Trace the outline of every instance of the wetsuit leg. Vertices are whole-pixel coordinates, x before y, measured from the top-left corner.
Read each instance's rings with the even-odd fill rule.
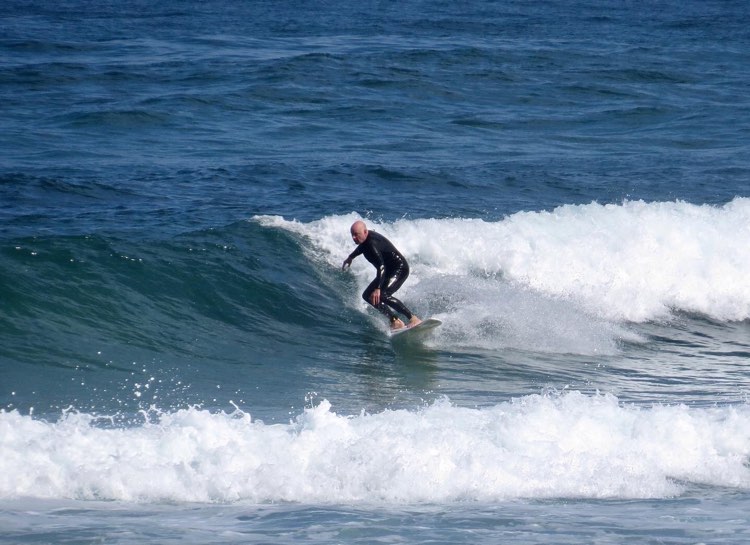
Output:
[[[381,290],[381,302],[402,314],[409,320],[412,318],[413,314],[402,302],[393,295],[402,285],[409,276],[409,269],[407,264],[396,270],[393,276],[389,277],[383,290]]]
[[[407,319],[411,319],[412,315],[411,311],[398,299],[393,296],[393,293],[398,290],[407,278],[409,274],[408,266],[399,268],[391,273],[387,273],[387,279],[385,285],[381,290],[381,299],[380,303],[376,308],[392,320],[398,317],[393,310],[404,315]],[[375,279],[362,294],[363,299],[370,304],[370,297],[372,293],[377,287],[377,279]]]
[[[385,305],[384,301],[384,297],[383,290],[381,290],[381,300],[379,305],[375,307],[379,311],[388,316],[391,321],[397,318],[396,314],[391,311],[390,308]],[[377,278],[371,282],[362,294],[362,298],[369,304],[372,305],[370,298],[373,292],[378,286],[378,282]]]

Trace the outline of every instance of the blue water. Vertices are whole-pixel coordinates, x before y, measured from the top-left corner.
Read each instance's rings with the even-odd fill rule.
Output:
[[[740,1],[662,2],[323,2],[34,2],[7,0],[0,13],[0,543],[535,543],[748,543],[750,499],[750,251],[750,5]],[[340,264],[353,248],[348,226],[359,218],[390,238],[408,258],[413,272],[399,294],[420,315],[440,318],[443,325],[422,344],[392,344],[384,321],[359,299],[374,272],[362,258],[344,273]]]

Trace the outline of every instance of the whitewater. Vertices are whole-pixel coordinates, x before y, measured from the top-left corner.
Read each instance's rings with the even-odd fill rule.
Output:
[[[623,322],[642,322],[667,318],[675,311],[699,313],[720,321],[739,321],[750,317],[750,286],[746,281],[750,268],[750,254],[739,250],[750,233],[750,199],[738,198],[722,206],[699,205],[683,202],[659,202],[627,201],[621,204],[565,205],[549,211],[519,212],[495,222],[478,219],[441,219],[399,220],[389,223],[370,222],[371,227],[397,240],[404,253],[410,256],[416,285],[449,282],[451,276],[500,288],[504,284],[531,291],[552,300],[564,300],[604,320]],[[340,263],[341,249],[350,245],[347,228],[359,215],[332,216],[308,223],[291,222],[279,217],[260,217],[255,220],[263,224],[282,227],[308,238],[332,267]],[[361,285],[367,276],[366,264],[357,269]],[[445,292],[454,293],[462,288],[458,282]],[[431,286],[414,287],[423,296]]]
[[[490,502],[521,498],[594,499],[670,498],[698,485],[744,489],[750,486],[749,458],[750,410],[747,406],[690,409],[685,405],[642,407],[621,404],[611,395],[585,396],[577,391],[524,397],[487,408],[457,407],[444,400],[418,410],[389,410],[377,414],[337,415],[326,400],[308,409],[287,424],[268,425],[239,410],[229,414],[190,409],[170,414],[147,414],[143,424],[125,429],[102,428],[92,416],[69,411],[53,424],[10,412],[0,413],[0,432],[4,438],[0,451],[0,498],[41,498],[143,502],[174,502],[420,503],[469,501]]]

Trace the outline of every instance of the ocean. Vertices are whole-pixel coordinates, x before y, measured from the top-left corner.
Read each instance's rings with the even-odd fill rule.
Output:
[[[740,0],[370,1],[175,0],[118,2],[5,0],[0,8],[0,544],[576,544],[747,544],[750,531],[750,4]],[[394,242],[410,262],[411,274],[398,296],[420,316],[439,318],[444,324],[422,343],[392,344],[383,318],[360,299],[375,270],[361,257],[343,272],[342,262],[354,248],[348,227],[359,218]]]

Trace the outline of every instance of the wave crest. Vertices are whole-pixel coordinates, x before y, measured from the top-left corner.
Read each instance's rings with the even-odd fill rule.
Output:
[[[435,219],[401,220],[391,223],[369,222],[371,227],[390,237],[409,259],[412,266],[412,284],[436,281],[447,276],[490,278],[551,298],[569,301],[594,316],[613,321],[640,322],[663,319],[675,311],[698,313],[723,322],[750,319],[750,252],[743,250],[750,235],[750,198],[736,198],[723,206],[697,205],[684,202],[659,202],[627,201],[621,204],[564,205],[551,211],[519,212],[494,223],[476,219]],[[256,218],[261,224],[291,230],[306,237],[336,267],[352,247],[348,234],[349,225],[358,215],[329,216],[307,224],[267,216]],[[365,263],[355,270],[363,284],[370,275]]]

